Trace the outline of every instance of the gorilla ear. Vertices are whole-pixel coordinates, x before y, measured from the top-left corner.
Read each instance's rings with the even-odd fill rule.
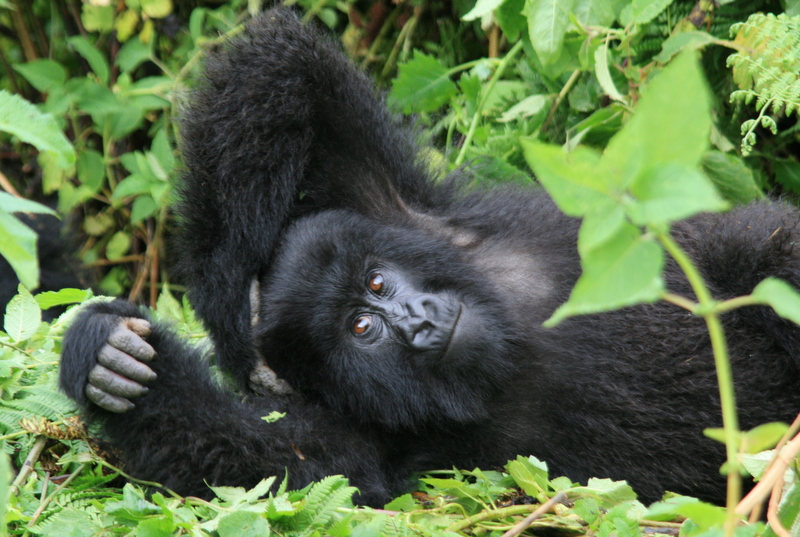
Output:
[[[427,169],[419,161],[412,134],[399,127],[380,101],[370,81],[351,64],[334,41],[300,22],[295,13],[281,8],[268,11],[250,22],[241,35],[210,54],[197,88],[181,111],[182,153],[187,170],[179,187],[177,210],[180,227],[176,236],[177,263],[198,314],[205,320],[217,344],[220,364],[238,376],[248,373],[237,369],[252,367],[233,355],[240,352],[250,355],[249,283],[271,260],[281,233],[290,219],[310,212],[334,208],[348,209],[370,216],[407,213],[405,205],[430,206]]]

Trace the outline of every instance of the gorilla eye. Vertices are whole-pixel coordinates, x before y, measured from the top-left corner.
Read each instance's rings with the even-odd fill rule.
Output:
[[[352,327],[353,331],[356,335],[362,335],[369,329],[373,322],[373,316],[364,314],[357,317]]]
[[[384,277],[379,273],[375,273],[371,275],[368,284],[370,290],[376,293],[380,293],[384,288],[384,282],[385,284]]]

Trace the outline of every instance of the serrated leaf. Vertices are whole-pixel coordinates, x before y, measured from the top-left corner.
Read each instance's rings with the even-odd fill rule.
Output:
[[[84,58],[100,81],[104,84],[108,84],[110,75],[110,69],[108,63],[102,53],[98,50],[85,38],[81,36],[73,36],[66,41]]]
[[[700,31],[689,31],[682,32],[672,35],[666,39],[662,45],[662,50],[653,58],[660,63],[667,63],[676,55],[684,50],[693,50],[700,49],[709,44],[716,42],[717,38],[710,34]]]
[[[733,202],[742,204],[765,197],[763,192],[756,182],[753,172],[744,162],[742,158],[736,155],[724,153],[720,151],[710,150],[703,155],[702,162],[702,169],[724,197]]]
[[[269,526],[267,520],[258,513],[247,511],[236,511],[220,517],[217,527],[217,532],[220,537],[262,537],[269,534]]]
[[[597,152],[587,147],[579,146],[574,151],[567,153],[561,147],[542,143],[532,139],[524,138],[520,140],[525,158],[535,173],[538,179],[562,211],[571,216],[583,216],[609,199],[611,194],[602,177],[597,174],[597,170],[600,156]]]
[[[674,0],[632,0],[632,12],[633,22],[640,24],[644,24],[651,21],[670,5],[672,4]]]
[[[610,141],[604,153],[600,166],[605,173],[619,178],[619,187],[626,188],[632,184],[640,173],[649,168],[664,164],[681,164],[690,168],[697,167],[708,146],[711,123],[710,95],[695,53],[687,52],[681,54],[672,62],[647,86],[631,119]]]
[[[399,66],[399,73],[392,85],[391,98],[402,107],[403,112],[407,114],[415,112],[435,111],[450,100],[456,93],[457,89],[446,68],[434,57],[418,52],[413,59]]]
[[[557,59],[561,50],[566,32],[570,26],[570,15],[573,11],[577,0],[528,0],[527,4],[529,36],[534,49],[544,65],[549,65]]]
[[[516,460],[510,461],[506,466],[507,471],[512,477],[517,485],[524,490],[527,495],[536,498],[545,493],[548,489],[548,469],[546,464],[535,458],[527,458],[519,455]]]
[[[592,250],[582,257],[583,272],[572,291],[568,301],[557,309],[550,319],[543,324],[547,327],[553,327],[569,316],[607,311],[644,302],[654,302],[660,298],[664,291],[665,285],[661,274],[664,262],[663,250],[653,239],[645,236],[633,225],[625,223],[614,237],[606,242],[603,248]]]
[[[79,303],[86,301],[94,296],[92,291],[88,289],[83,289],[65,288],[58,291],[48,291],[36,294],[34,297],[40,308],[44,310],[57,306]]]
[[[20,281],[28,288],[35,289],[39,284],[39,270],[36,246],[37,242],[37,234],[10,213],[0,211],[0,255],[11,265]]]
[[[6,311],[4,319],[4,330],[14,342],[21,342],[31,337],[37,330],[41,322],[41,310],[32,295],[23,286],[19,286],[19,294],[13,297],[6,307]]]
[[[39,91],[44,92],[49,92],[53,89],[62,87],[66,81],[67,77],[66,70],[58,63],[52,60],[46,59],[41,59],[25,63],[14,65],[13,68],[18,72],[23,75],[28,82]]]
[[[775,447],[789,428],[787,424],[778,422],[763,424],[743,433],[741,450],[745,453],[753,454]]]
[[[638,202],[629,206],[628,215],[633,222],[639,225],[669,223],[684,219],[702,212],[719,212],[727,209],[728,205],[719,195],[710,181],[698,170],[679,164],[665,164],[641,173],[631,188],[631,192]]]
[[[778,511],[778,518],[784,528],[790,529],[790,535],[795,536],[800,532],[800,484],[796,480],[783,495]],[[770,525],[765,530],[762,534],[762,537],[776,537],[776,534]]]
[[[24,142],[32,144],[40,150],[53,152],[57,159],[58,166],[65,169],[75,162],[75,153],[71,144],[63,134],[54,118],[48,114],[42,114],[30,103],[18,95],[13,95],[5,90],[0,90],[0,130],[16,136]]]
[[[481,18],[485,15],[490,13],[496,9],[507,0],[477,0],[475,6],[461,18],[465,21],[470,21]]]
[[[782,280],[775,278],[767,278],[758,284],[751,294],[751,297],[756,303],[770,306],[780,316],[800,325],[800,293],[788,283]]]

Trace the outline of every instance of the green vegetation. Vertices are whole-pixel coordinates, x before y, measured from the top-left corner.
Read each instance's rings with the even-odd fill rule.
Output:
[[[102,292],[148,303],[199,344],[205,344],[204,331],[163,270],[173,177],[180,168],[174,120],[179,101],[208,47],[239,31],[240,24],[259,9],[259,1],[234,0],[191,9],[188,2],[164,0],[88,1],[0,0],[0,23],[14,31],[0,38],[0,187],[0,250],[26,285],[6,309],[0,343],[0,535],[331,535],[501,533],[514,529],[570,535],[637,537],[645,533],[689,536],[796,536],[800,530],[800,486],[796,475],[800,425],[767,424],[747,432],[739,431],[720,313],[745,305],[764,304],[800,324],[800,296],[778,280],[765,280],[749,296],[718,303],[669,235],[671,223],[703,211],[717,211],[773,193],[795,200],[800,191],[798,116],[800,99],[800,1],[578,0],[422,0],[391,5],[299,0],[309,19],[318,19],[340,34],[346,49],[388,87],[390,103],[403,113],[415,114],[448,165],[466,165],[476,181],[533,182],[533,173],[567,214],[584,218],[578,244],[584,271],[569,300],[548,320],[665,299],[705,318],[714,344],[726,427],[706,433],[727,445],[728,505],[725,509],[675,495],[647,508],[626,484],[597,479],[581,485],[547,473],[545,463],[521,456],[503,469],[445,469],[422,479],[419,493],[398,497],[382,511],[353,508],[346,480],[334,476],[299,492],[284,489],[260,500],[277,476],[250,491],[221,487],[212,503],[162,492],[147,496],[144,482],[122,485],[113,459],[75,419],[76,409],[55,387],[61,336],[76,310],[72,308],[51,324],[41,322],[41,309],[95,299],[90,292],[71,290],[36,295],[35,236],[12,213],[51,211],[30,201],[55,202],[61,216],[79,216],[79,261],[95,272]],[[661,275],[667,253],[686,271],[697,300],[666,293]],[[750,496],[738,505],[743,471],[763,479],[755,493],[773,497],[768,526],[759,521],[759,502]],[[528,516],[562,492],[568,498],[532,521]],[[787,445],[781,458],[774,456],[776,444]]]

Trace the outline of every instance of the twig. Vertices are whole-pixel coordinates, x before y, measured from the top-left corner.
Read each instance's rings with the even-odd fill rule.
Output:
[[[776,448],[776,455],[768,469],[762,477],[760,481],[751,491],[737,506],[735,510],[736,514],[743,516],[751,512],[757,505],[762,503],[771,493],[776,482],[782,485],[784,478],[784,472],[791,464],[800,451],[800,434],[798,434],[782,449]]]
[[[549,112],[547,117],[542,127],[542,131],[546,131],[556,112],[567,95],[579,78],[582,73],[578,68],[572,74],[559,93]]]
[[[90,262],[85,263],[81,266],[87,268],[120,264],[131,262],[140,262],[144,260],[144,256],[140,254],[132,254],[130,255],[124,256],[113,260],[109,259],[101,259]]]
[[[34,464],[35,464],[42,452],[48,439],[44,436],[39,436],[24,462],[18,474],[10,488],[10,495],[16,495],[18,492],[20,487],[32,472]]]
[[[82,464],[66,479],[43,501],[41,503],[34,513],[27,527],[33,527],[35,524],[39,516],[41,515],[52,500],[64,489],[82,472],[86,465],[87,464]]]
[[[791,535],[782,524],[778,515],[778,507],[782,493],[784,481],[781,479],[775,481],[770,498],[767,514],[767,521],[772,530],[780,537],[792,537]]]
[[[529,514],[534,507],[539,508],[531,505],[515,505],[496,509],[488,509],[484,510],[479,513],[457,521],[447,527],[446,532],[460,532],[478,523],[492,519],[498,519],[510,516]]]
[[[0,187],[8,193],[18,198],[23,199],[23,196],[18,193],[18,192],[11,183],[5,175],[0,171]]]
[[[14,5],[15,9],[10,10],[11,15],[17,35],[25,55],[26,61],[30,62],[38,59],[38,55],[35,48],[24,20],[21,6],[19,0],[15,0]]]
[[[562,502],[566,497],[565,493],[560,492],[542,505],[523,520],[502,535],[502,537],[515,537],[519,535],[537,519],[550,510],[557,504]]]

